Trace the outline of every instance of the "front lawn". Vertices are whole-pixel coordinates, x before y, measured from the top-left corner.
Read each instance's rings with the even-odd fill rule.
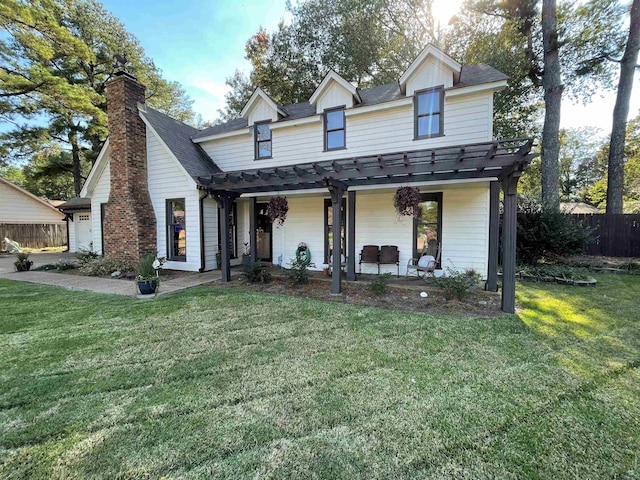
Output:
[[[638,309],[639,276],[599,276],[596,289],[542,284],[518,283],[519,316],[473,319],[399,312],[210,287],[203,287],[145,301],[0,280],[0,478],[408,478],[573,478],[640,478],[640,330]]]

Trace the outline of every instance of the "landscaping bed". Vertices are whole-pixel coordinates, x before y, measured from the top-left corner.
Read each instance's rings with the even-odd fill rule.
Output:
[[[308,283],[300,285],[291,285],[283,276],[275,274],[269,283],[248,283],[243,277],[235,278],[228,284],[220,284],[224,288],[230,288],[276,294],[281,294],[341,303],[405,311],[438,314],[453,314],[471,318],[501,315],[501,298],[499,293],[486,292],[478,288],[472,292],[463,300],[446,300],[442,290],[432,282],[428,284],[422,280],[394,280],[404,285],[390,284],[386,293],[377,296],[370,289],[370,282],[361,280],[354,282],[343,281],[341,294],[331,294],[331,279],[310,278]],[[421,292],[427,292],[426,298],[421,296]]]

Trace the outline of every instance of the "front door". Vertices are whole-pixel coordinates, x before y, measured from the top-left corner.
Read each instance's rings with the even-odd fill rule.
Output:
[[[78,252],[91,250],[92,242],[92,234],[91,213],[87,212],[74,214],[74,219],[76,239],[76,251]]]
[[[256,214],[257,214],[256,223],[257,260],[272,261],[272,223],[267,214],[267,203],[257,203]]]

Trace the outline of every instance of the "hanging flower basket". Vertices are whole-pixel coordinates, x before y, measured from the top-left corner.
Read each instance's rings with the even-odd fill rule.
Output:
[[[286,197],[274,196],[270,200],[267,206],[267,214],[273,223],[277,223],[278,226],[282,226],[284,223],[289,209],[288,204]]]
[[[421,201],[419,188],[415,187],[404,186],[398,188],[394,196],[394,206],[398,215],[405,216],[412,216],[416,218],[420,217],[421,213],[420,201]]]

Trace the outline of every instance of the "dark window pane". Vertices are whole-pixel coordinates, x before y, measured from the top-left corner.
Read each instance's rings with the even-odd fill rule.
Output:
[[[258,124],[257,127],[257,140],[260,141],[266,140],[270,140],[271,137],[270,128],[268,124]]]
[[[178,260],[183,259],[186,255],[186,242],[185,219],[185,205],[184,200],[174,200],[168,202],[169,223],[167,226],[169,233],[170,242],[168,255],[170,259]]]
[[[424,93],[418,95],[418,115],[422,115],[434,113],[439,113],[440,107],[440,91],[434,91],[432,92]]]
[[[344,110],[333,110],[335,111],[329,111],[326,115],[327,123],[326,130],[344,129]]]
[[[264,142],[260,142],[259,145],[258,152],[259,158],[271,157],[272,153],[272,142],[270,141],[266,141]]]
[[[436,135],[440,133],[440,114],[435,114],[418,118],[418,136],[427,136]]]
[[[343,129],[338,131],[328,132],[327,135],[327,149],[340,148],[345,147],[344,133]]]
[[[435,201],[425,201],[420,203],[421,211],[421,215],[417,220],[417,225],[416,248],[419,253],[425,249],[430,242],[438,242],[440,237],[438,230],[438,218],[439,202]]]

